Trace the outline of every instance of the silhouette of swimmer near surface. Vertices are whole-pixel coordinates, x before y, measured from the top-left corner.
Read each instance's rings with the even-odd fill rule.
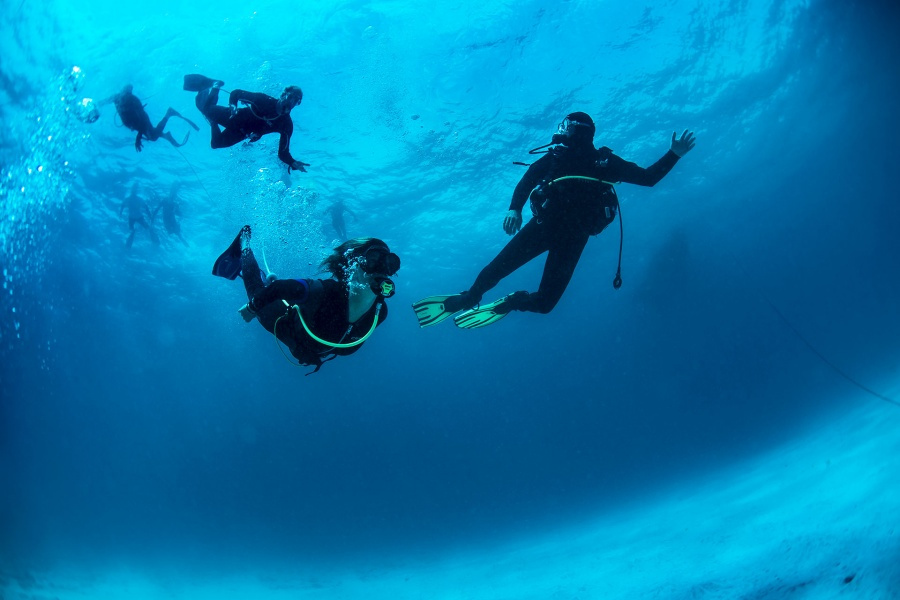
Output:
[[[187,246],[187,241],[183,236],[181,230],[181,226],[178,220],[182,215],[179,201],[174,189],[169,197],[162,199],[154,210],[153,215],[154,220],[158,212],[162,211],[162,219],[163,225],[167,233],[171,236],[177,236]]]
[[[130,232],[125,244],[126,248],[130,249],[132,247],[136,230],[135,225],[140,225],[147,230],[152,242],[157,245],[161,242],[152,227],[152,217],[148,204],[137,196],[137,184],[134,184],[129,195],[125,199],[120,208],[119,215],[121,216],[127,209],[129,226]]]
[[[199,131],[199,127],[194,123],[170,107],[158,124],[154,127],[151,122],[149,116],[139,98],[132,93],[134,87],[130,84],[125,86],[121,92],[101,102],[101,104],[114,103],[122,124],[129,129],[137,133],[135,140],[135,148],[139,153],[142,149],[142,140],[155,141],[161,138],[166,139],[175,147],[179,147],[185,144],[189,138],[190,132],[188,131],[183,141],[179,144],[170,133],[164,131],[169,119],[173,117],[181,118],[189,124],[194,130]]]
[[[264,94],[235,89],[229,93],[229,106],[217,106],[219,91],[224,82],[196,74],[184,75],[184,90],[196,92],[195,102],[198,109],[209,122],[211,129],[211,148],[216,149],[230,147],[244,140],[255,142],[266,134],[279,133],[278,158],[288,166],[289,173],[292,169],[304,172],[309,164],[292,158],[289,148],[294,125],[289,112],[302,102],[302,90],[296,86],[287,86],[278,99]],[[245,105],[239,109],[238,103]]]
[[[216,261],[212,273],[230,280],[242,276],[249,302],[238,310],[245,322],[256,320],[280,342],[287,346],[300,365],[315,366],[314,373],[326,362],[336,357],[355,353],[387,317],[386,299],[394,295],[395,287],[391,277],[400,269],[400,260],[381,239],[373,238],[357,238],[341,243],[320,265],[320,271],[332,273],[331,279],[278,279],[271,275],[264,277],[250,247],[251,231],[249,226],[244,226],[230,246]]]
[[[330,214],[333,228],[341,240],[345,240],[347,237],[346,224],[344,218],[344,213],[349,214],[355,222],[357,219],[355,213],[346,207],[343,201],[339,200],[327,209],[326,212]]]

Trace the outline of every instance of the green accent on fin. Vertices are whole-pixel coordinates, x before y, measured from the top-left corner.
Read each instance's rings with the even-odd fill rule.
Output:
[[[454,318],[455,324],[459,327],[465,329],[473,329],[482,327],[493,324],[506,316],[509,311],[500,312],[495,310],[506,302],[509,296],[504,297],[489,304],[466,311]]]
[[[427,297],[412,304],[412,307],[416,314],[420,327],[426,327],[438,324],[449,317],[457,311],[448,311],[445,307],[445,303],[447,299],[456,295],[455,293],[450,295],[439,295]]]

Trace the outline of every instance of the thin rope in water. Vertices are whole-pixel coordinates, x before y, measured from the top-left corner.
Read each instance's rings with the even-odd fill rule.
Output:
[[[824,363],[848,382],[870,395],[895,406],[900,407],[900,401],[877,392],[856,379],[839,367],[814,346],[783,313],[774,302],[767,297],[758,287],[748,285],[776,314],[800,341]],[[751,277],[741,262],[734,254],[729,252],[733,260],[745,275],[745,281],[750,281]]]
[[[179,147],[173,146],[178,153],[189,167],[210,201],[211,202],[213,201],[211,196],[202,180],[188,159],[184,155],[181,151]]]

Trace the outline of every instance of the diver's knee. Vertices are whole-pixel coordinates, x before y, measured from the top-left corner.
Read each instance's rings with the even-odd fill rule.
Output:
[[[538,293],[531,294],[527,297],[528,311],[535,312],[542,314],[548,314],[555,308],[560,298],[558,297],[549,297],[538,292]]]

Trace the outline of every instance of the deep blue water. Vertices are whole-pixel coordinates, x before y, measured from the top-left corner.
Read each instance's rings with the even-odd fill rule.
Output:
[[[552,2],[441,3],[429,11],[412,2],[218,3],[213,10],[163,3],[150,9],[107,3],[4,4],[0,55],[2,301],[0,451],[0,556],[8,563],[101,563],[116,558],[183,561],[200,569],[238,562],[307,560],[329,562],[429,554],[536,535],[638,499],[693,475],[763,451],[815,421],[875,400],[824,361],[877,391],[896,381],[898,367],[900,210],[892,185],[899,158],[897,9],[876,2],[788,1],[707,2],[675,0],[664,3]],[[645,166],[665,153],[673,130],[693,129],[699,144],[653,189],[619,185],[624,221],[623,289],[612,290],[618,239],[617,224],[590,242],[568,291],[551,315],[516,314],[483,331],[459,331],[449,323],[419,331],[409,303],[423,296],[464,290],[507,240],[500,226],[529,148],[546,143],[562,116],[575,109],[589,112],[598,124],[596,143]],[[329,363],[313,377],[287,363],[263,328],[241,322],[242,286],[209,276],[212,262],[244,223],[251,223],[274,271],[283,276],[310,276],[336,240],[324,210],[339,198],[358,214],[349,234],[381,236],[403,259],[389,319],[356,355]],[[290,150],[311,169],[289,175],[275,157],[274,140],[213,152],[205,126],[179,152],[161,140],[137,152],[109,106],[92,126],[67,116],[58,83],[77,64],[86,76],[78,95],[103,99],[130,82],[155,121],[170,106],[201,122],[181,75],[200,71],[236,87],[275,93],[289,83],[304,88]],[[185,244],[156,225],[160,246],[139,228],[130,251],[120,204],[134,186],[153,205],[174,191],[182,203]],[[539,260],[503,282],[489,296],[537,287]],[[170,127],[180,139],[187,128],[175,119]]]

